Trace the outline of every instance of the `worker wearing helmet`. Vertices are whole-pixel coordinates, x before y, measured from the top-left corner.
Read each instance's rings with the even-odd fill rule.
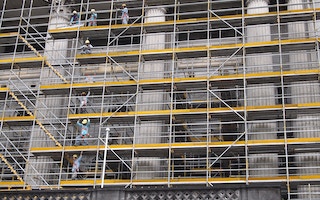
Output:
[[[74,10],[70,20],[70,26],[77,24],[80,24],[80,16],[77,12],[77,11]]]
[[[79,96],[80,104],[79,109],[79,113],[85,113],[86,111],[86,107],[88,102],[88,98],[90,95],[90,88],[86,94],[86,92],[82,92],[80,98]]]
[[[129,17],[128,13],[128,9],[126,5],[127,4],[122,4],[122,8],[121,13],[122,24],[128,24]]]
[[[88,39],[84,42],[86,43],[80,47],[81,49],[81,54],[91,54],[91,50],[93,47]]]
[[[76,140],[75,145],[77,146],[81,144],[84,145],[88,145],[88,143],[86,139],[86,138],[90,137],[88,130],[90,126],[90,120],[89,118],[87,119],[83,119],[80,123],[80,120],[77,121],[77,124],[81,131],[81,132],[76,138]]]
[[[78,158],[77,154],[75,154],[73,155],[72,166],[72,178],[73,180],[76,179],[79,171],[81,159],[82,159],[82,153],[84,152],[81,152],[79,157]]]
[[[96,9],[91,9],[91,14],[88,20],[89,22],[88,21],[88,26],[97,26],[97,14],[95,10]]]

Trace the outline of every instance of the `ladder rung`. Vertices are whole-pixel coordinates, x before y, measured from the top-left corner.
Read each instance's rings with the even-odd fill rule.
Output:
[[[8,161],[2,154],[0,154],[1,160],[4,162],[14,175],[16,175],[17,179],[22,182],[23,182],[23,180],[17,172]]]
[[[62,147],[62,146],[54,137],[44,126],[40,121],[36,119],[36,124],[38,124],[41,129],[47,134],[45,135],[48,135],[50,139],[52,139],[57,146]],[[18,98],[12,91],[9,91],[9,93],[17,102],[30,116],[34,116],[32,112],[30,111],[29,110]]]
[[[25,38],[20,35],[19,34],[19,38],[34,52],[38,57],[42,57],[42,55],[28,42]],[[68,83],[68,81],[57,71],[59,70],[57,70],[47,61],[45,61],[46,65],[50,67],[48,68],[51,68],[56,75],[66,83]]]

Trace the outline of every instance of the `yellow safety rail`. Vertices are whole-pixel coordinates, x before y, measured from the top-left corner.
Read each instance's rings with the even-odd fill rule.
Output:
[[[301,9],[286,11],[287,10],[281,11],[268,12],[262,13],[248,14],[244,14],[226,15],[217,17],[212,15],[209,19],[210,22],[214,22],[216,21],[220,22],[222,20],[232,23],[231,21],[239,22],[243,19],[250,21],[250,19],[257,19],[261,19],[265,20],[269,23],[275,23],[278,16],[281,18],[289,18],[290,16],[297,17],[295,16],[307,15],[312,16],[315,12],[319,12],[320,8],[313,9],[309,8],[307,9]],[[65,33],[68,33],[80,31],[80,32],[91,31],[97,32],[98,31],[107,31],[109,28],[114,29],[122,29],[126,27],[126,25],[118,24],[114,24],[110,26],[108,25],[91,26],[75,27],[65,27],[54,29],[49,30],[49,33],[55,36],[55,34],[60,34],[60,37],[69,36]],[[197,23],[204,23],[208,21],[207,17],[203,18],[196,18],[184,19],[170,20],[162,22],[157,22],[137,23],[130,26],[137,28],[138,31],[140,31],[139,29],[142,25],[144,28],[157,27],[162,27],[160,26],[166,27],[171,26],[169,27],[173,28],[173,24],[180,25],[189,25],[187,24],[193,25]],[[259,23],[259,20],[258,21],[255,23]]]
[[[17,187],[22,187],[24,188],[20,190],[31,190],[31,187],[30,186],[26,186],[25,188],[25,183],[20,181],[1,181],[0,184],[0,188],[9,188],[7,189],[0,189],[0,193],[2,191],[7,191],[11,189],[12,188],[14,188],[15,191],[17,191]]]
[[[246,140],[248,141],[241,140],[234,143],[234,141],[215,141],[207,143],[208,142],[185,142],[163,143],[137,144],[133,145],[133,144],[108,145],[111,150],[118,151],[132,150],[133,148],[137,151],[150,150],[150,149],[155,150],[162,150],[166,151],[169,147],[173,149],[188,149],[190,152],[192,149],[205,148],[209,147],[214,148],[223,148],[228,147],[232,145],[236,147],[245,147],[246,145],[251,146],[276,146],[278,145],[283,146],[285,143],[289,145],[304,144],[308,145],[309,144],[314,144],[320,142],[320,137],[314,138],[290,138],[286,140],[282,139],[258,140]],[[83,151],[104,151],[106,145],[101,145],[97,146],[93,145],[91,146],[76,146],[54,147],[32,147],[30,151],[31,153],[39,155],[44,154],[48,155],[48,154],[62,151],[66,152]]]
[[[200,76],[198,77],[176,78],[170,79],[172,78],[154,79],[147,79],[136,81],[131,80],[125,81],[115,81],[105,82],[83,83],[63,84],[40,85],[40,89],[45,92],[51,90],[55,92],[55,95],[59,91],[64,89],[65,91],[71,88],[101,87],[103,87],[106,85],[109,87],[125,86],[129,86],[136,85],[138,82],[142,87],[145,85],[156,84],[154,83],[161,84],[171,84],[171,82],[178,84],[191,83],[206,82],[208,79],[208,77]],[[311,80],[318,80],[319,69],[306,69],[302,70],[292,70],[284,71],[262,72],[242,74],[217,75],[212,75],[208,80],[216,82],[229,80],[232,81],[241,81],[244,79],[248,80],[252,80],[256,79],[258,80],[262,78],[266,79],[270,79],[275,78],[277,81],[281,76],[287,78],[291,77],[293,81],[300,76],[306,77],[306,79]]]
[[[18,35],[18,32],[10,32],[8,33],[0,33],[0,37],[3,38],[14,37]]]
[[[311,102],[313,103],[290,104],[285,104],[283,105],[279,104],[275,105],[257,106],[252,106],[242,107],[244,106],[236,107],[222,107],[210,108],[208,111],[207,108],[200,108],[184,109],[168,110],[170,109],[164,110],[156,110],[136,111],[122,112],[114,113],[110,112],[96,113],[72,114],[69,114],[68,117],[70,119],[78,119],[82,117],[98,118],[103,117],[109,117],[111,116],[115,118],[132,117],[137,115],[138,116],[168,116],[172,114],[175,115],[179,115],[204,114],[208,112],[209,114],[214,113],[221,113],[240,112],[240,113],[245,111],[250,112],[256,112],[261,111],[259,112],[270,111],[282,111],[283,107],[287,110],[312,109],[320,109],[320,102]]]
[[[267,181],[284,182],[288,181],[286,176],[281,176],[259,177],[249,177],[248,180],[243,176],[236,176],[234,177],[227,177],[223,178],[219,177],[205,178],[186,178],[182,177],[176,178],[171,178],[170,181],[171,184],[188,184],[192,183],[205,184],[209,182],[218,184],[221,183],[223,184],[228,183],[246,183],[247,181],[252,183],[257,182],[265,183]],[[104,185],[126,185],[131,184],[138,185],[145,184],[162,185],[168,183],[168,179],[144,179],[138,180],[122,179],[107,179],[103,181]],[[98,184],[99,185],[102,183],[102,180],[96,180],[90,179],[92,180],[63,180],[60,182],[61,186],[85,186]],[[319,181],[320,177],[319,173],[314,175],[294,175],[289,177],[289,181]]]

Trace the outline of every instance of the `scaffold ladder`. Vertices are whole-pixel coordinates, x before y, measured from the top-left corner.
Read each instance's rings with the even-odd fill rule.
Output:
[[[16,176],[19,181],[24,182],[22,178],[21,177],[13,167],[4,156],[4,155],[0,153],[0,157],[3,162],[5,163],[12,173]]]
[[[56,146],[61,147],[63,146],[55,139],[55,138],[44,126],[38,119],[35,119],[36,124],[40,125],[39,126],[48,136],[56,145]],[[15,99],[15,100],[21,107],[23,109],[27,112],[28,115],[33,116],[35,115],[24,105],[14,93],[15,92],[9,91],[10,96]]]
[[[66,79],[66,78],[61,75],[61,73],[52,66],[49,61],[48,61],[44,58],[45,64],[65,83],[69,83]],[[37,51],[25,38],[20,35],[19,36],[19,37],[33,52],[39,57],[43,58],[43,57],[40,53],[40,52]]]

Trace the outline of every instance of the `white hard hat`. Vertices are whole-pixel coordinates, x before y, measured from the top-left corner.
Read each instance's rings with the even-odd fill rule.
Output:
[[[89,44],[91,42],[87,39],[85,42],[85,44]]]
[[[82,124],[87,124],[87,119],[83,119],[82,122]]]
[[[73,158],[77,158],[78,157],[76,153],[75,155],[74,153]]]
[[[95,12],[95,9],[91,9],[91,12]]]
[[[123,7],[126,7],[126,4],[122,4]]]
[[[74,9],[73,14],[77,14],[77,10],[76,12]]]

